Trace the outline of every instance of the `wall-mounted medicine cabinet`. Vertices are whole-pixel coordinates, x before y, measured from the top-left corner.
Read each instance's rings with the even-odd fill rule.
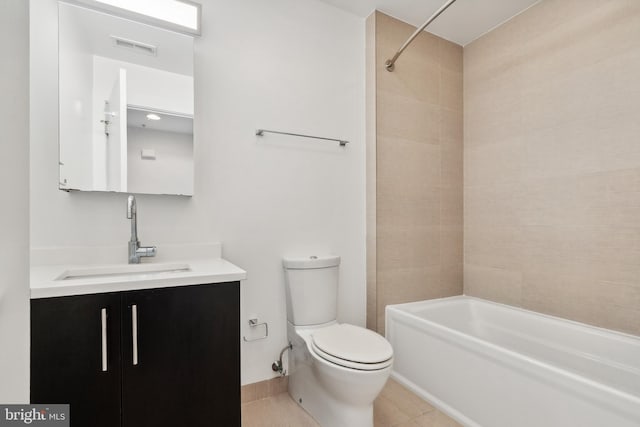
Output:
[[[67,191],[99,191],[155,194],[193,195],[194,159],[193,117],[194,113],[193,36],[187,35],[127,19],[80,5],[59,2],[59,189]]]

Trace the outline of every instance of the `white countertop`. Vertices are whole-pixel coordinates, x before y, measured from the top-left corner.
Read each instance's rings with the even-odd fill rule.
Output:
[[[231,282],[246,279],[246,272],[233,264],[221,258],[211,258],[209,259],[183,260],[173,263],[166,263],[175,265],[180,264],[189,266],[189,271],[150,272],[142,274],[119,274],[110,276],[90,277],[80,277],[63,280],[57,280],[63,273],[77,269],[86,270],[92,268],[101,269],[110,266],[104,265],[47,265],[32,267],[30,281],[31,299],[125,291],[216,283]]]

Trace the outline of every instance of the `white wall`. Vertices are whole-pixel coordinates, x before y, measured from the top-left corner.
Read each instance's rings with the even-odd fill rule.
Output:
[[[242,288],[243,310],[243,333],[248,333],[245,323],[248,316],[254,313],[270,324],[271,339],[243,345],[243,383],[270,377],[270,363],[286,343],[286,322],[283,275],[280,258],[285,254],[307,254],[332,252],[342,255],[339,316],[342,320],[365,325],[365,234],[364,69],[364,21],[316,1],[284,0],[266,2],[259,1],[205,1],[203,8],[203,37],[196,42],[196,114],[200,119],[195,121],[196,158],[204,158],[213,163],[198,170],[201,183],[212,195],[210,210],[218,238],[223,242],[225,256],[245,268],[250,276]],[[257,127],[348,138],[352,143],[345,149],[329,143],[268,135],[261,140],[252,135]]]
[[[221,240],[225,257],[248,271],[248,280],[242,284],[242,334],[248,334],[247,317],[254,313],[270,324],[270,339],[242,345],[242,380],[245,384],[272,377],[270,365],[286,342],[286,315],[281,257],[286,254],[339,253],[342,257],[339,320],[365,325],[364,26],[363,20],[314,0],[244,0],[203,0],[203,36],[195,41],[195,194],[193,198],[139,195],[140,239],[149,244],[190,243]],[[37,102],[32,109],[32,157],[32,247],[121,245],[125,255],[129,229],[124,213],[126,194],[68,194],[57,190],[57,151],[56,0],[32,0],[32,92]],[[261,139],[253,135],[257,126],[345,138],[352,142],[344,149],[335,144],[268,135]]]
[[[127,175],[129,191],[136,193],[157,194],[193,194],[193,134],[188,134],[133,127],[128,127],[127,144],[128,154]],[[156,151],[156,159],[143,159],[140,152],[144,149],[151,149]]]
[[[0,182],[4,182],[0,221],[0,403],[28,403],[29,399],[29,243],[29,224],[28,220],[29,204],[29,99],[28,77],[29,61],[28,52],[29,20],[28,2],[21,0],[3,0],[0,4],[0,51],[3,55],[0,71],[0,91],[2,98],[0,105],[0,128],[2,132],[0,147],[0,158],[2,162],[0,169]]]

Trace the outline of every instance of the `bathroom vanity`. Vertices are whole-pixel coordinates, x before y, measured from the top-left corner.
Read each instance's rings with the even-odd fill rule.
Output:
[[[245,272],[222,259],[176,264],[152,264],[71,268],[55,266],[37,268],[33,272],[31,310],[31,403],[70,403],[71,426],[113,427],[118,426],[240,426],[240,371],[239,326],[240,280],[245,278]]]

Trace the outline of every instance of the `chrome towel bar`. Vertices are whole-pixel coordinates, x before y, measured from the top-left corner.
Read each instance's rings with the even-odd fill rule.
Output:
[[[322,137],[302,134],[293,133],[270,130],[262,129],[258,129],[255,131],[255,135],[262,136],[266,133],[270,133],[284,135],[308,138],[321,140],[338,142],[340,146],[346,146],[350,141],[333,138]]]

